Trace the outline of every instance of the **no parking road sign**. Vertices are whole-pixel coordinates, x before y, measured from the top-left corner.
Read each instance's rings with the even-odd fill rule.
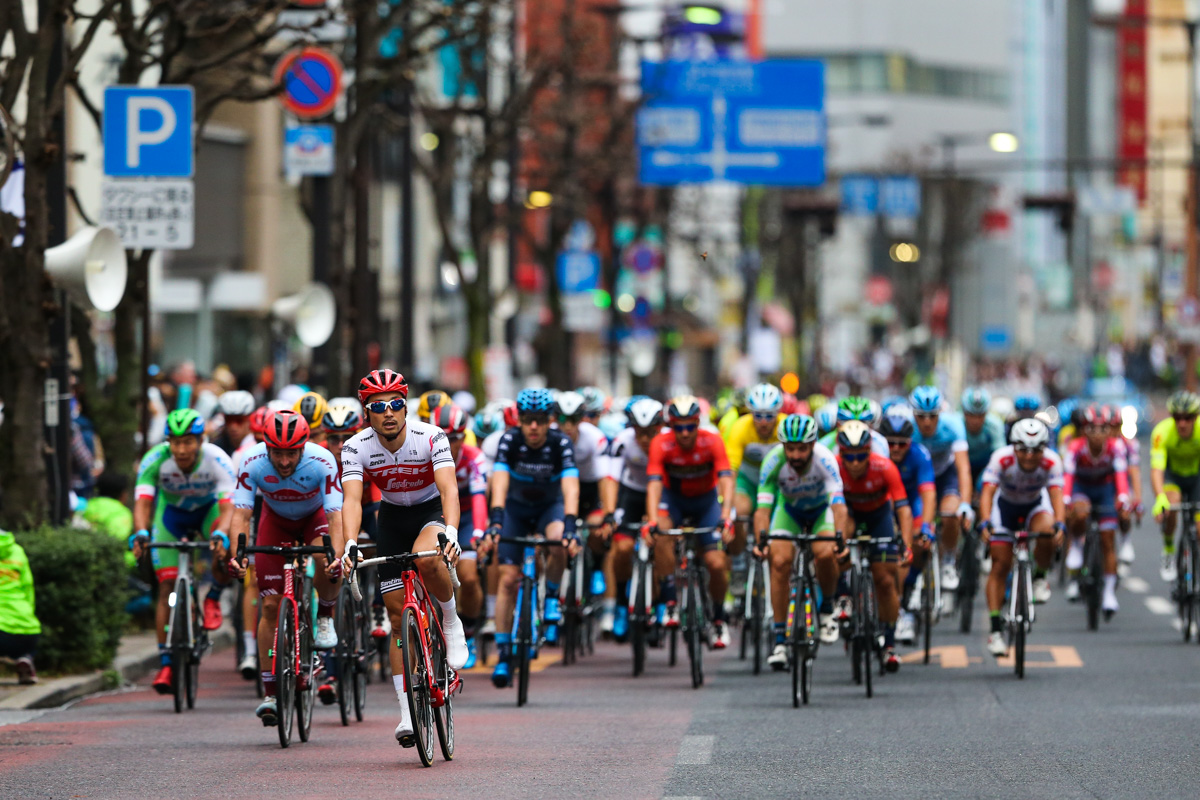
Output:
[[[337,57],[327,49],[316,47],[307,47],[287,54],[280,59],[275,68],[275,81],[283,86],[282,101],[285,108],[301,119],[314,119],[326,116],[334,109],[342,89],[343,71],[341,63]]]

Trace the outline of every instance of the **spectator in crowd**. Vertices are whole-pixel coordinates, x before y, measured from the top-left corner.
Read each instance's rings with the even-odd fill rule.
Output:
[[[20,684],[32,684],[37,682],[34,660],[38,636],[42,630],[35,613],[35,599],[33,581],[27,557],[22,547],[16,543],[13,534],[0,529],[0,657],[15,661]]]
[[[125,552],[126,563],[132,569],[137,569],[137,562],[126,546],[133,527],[132,513],[128,505],[128,493],[129,479],[123,474],[114,470],[108,470],[101,474],[96,484],[96,496],[89,499],[80,516],[93,527],[106,533],[121,543]]]
[[[72,397],[70,405],[71,413],[71,457],[70,461],[71,489],[79,497],[85,499],[91,497],[95,483],[95,471],[97,464],[97,438],[91,421],[83,412],[78,397]]]

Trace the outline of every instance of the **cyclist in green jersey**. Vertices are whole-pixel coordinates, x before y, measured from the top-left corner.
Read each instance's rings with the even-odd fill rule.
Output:
[[[1170,416],[1156,425],[1151,435],[1151,485],[1156,498],[1152,513],[1162,527],[1163,552],[1160,576],[1165,582],[1173,582],[1176,578],[1174,530],[1176,517],[1169,513],[1169,506],[1183,501],[1194,502],[1200,501],[1200,429],[1196,425],[1197,416],[1200,412],[1200,395],[1187,391],[1178,391],[1168,399],[1167,408]]]

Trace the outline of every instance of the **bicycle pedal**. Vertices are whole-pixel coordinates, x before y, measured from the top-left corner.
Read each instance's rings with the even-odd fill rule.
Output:
[[[413,748],[417,745],[415,734],[410,734],[397,739],[398,744],[403,748]]]

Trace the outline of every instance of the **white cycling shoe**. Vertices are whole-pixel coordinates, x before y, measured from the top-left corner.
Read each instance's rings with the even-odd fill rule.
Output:
[[[442,629],[447,647],[447,661],[450,667],[456,670],[461,669],[468,660],[469,652],[466,641],[465,632],[461,620],[456,613],[446,613],[442,623]]]
[[[915,628],[914,619],[912,613],[907,611],[902,611],[898,619],[895,629],[895,641],[907,644],[912,644],[915,639]]]
[[[1032,593],[1034,603],[1043,604],[1048,602],[1052,596],[1052,592],[1048,578],[1038,578],[1033,581]]]
[[[1080,598],[1080,588],[1077,580],[1070,579],[1066,588],[1066,597],[1069,602],[1078,602]]]
[[[952,562],[945,562],[942,566],[942,587],[943,594],[955,592],[959,586],[959,578],[956,565]]]
[[[833,613],[820,615],[820,632],[819,634],[821,643],[826,645],[836,643],[840,637],[840,626]]]
[[[1072,538],[1068,550],[1066,558],[1066,568],[1070,571],[1076,571],[1082,568],[1083,564],[1083,543],[1081,539]]]
[[[278,714],[277,697],[268,695],[256,709],[256,716],[261,719],[265,727],[276,726],[278,719]]]
[[[244,680],[254,680],[258,671],[257,656],[253,653],[247,653],[238,664],[238,669]]]
[[[1129,565],[1132,564],[1135,558],[1135,553],[1130,534],[1126,533],[1121,536],[1121,541],[1118,554],[1118,559],[1121,564]]]
[[[1114,591],[1106,589],[1103,593],[1101,607],[1106,619],[1110,619],[1119,609],[1119,603]]]
[[[316,629],[314,634],[313,643],[314,648],[321,650],[326,650],[335,648],[338,643],[338,638],[333,618],[331,617],[318,617]]]
[[[908,603],[908,610],[912,612],[916,612],[920,610],[922,601],[924,575],[919,573],[910,593],[910,597]]]
[[[1163,552],[1160,570],[1160,578],[1165,582],[1171,583],[1177,579],[1177,575],[1176,556],[1174,552],[1169,553]]]
[[[993,632],[989,634],[987,642],[987,648],[990,654],[996,657],[1001,657],[1006,655],[1008,649],[1003,632]]]
[[[789,664],[789,654],[787,644],[776,644],[772,653],[767,659],[767,663],[774,671],[782,671],[786,670]]]
[[[403,747],[414,747],[416,743],[413,727],[411,722],[408,718],[408,711],[406,703],[401,705],[404,710],[400,723],[396,726],[394,734],[396,741]]]

